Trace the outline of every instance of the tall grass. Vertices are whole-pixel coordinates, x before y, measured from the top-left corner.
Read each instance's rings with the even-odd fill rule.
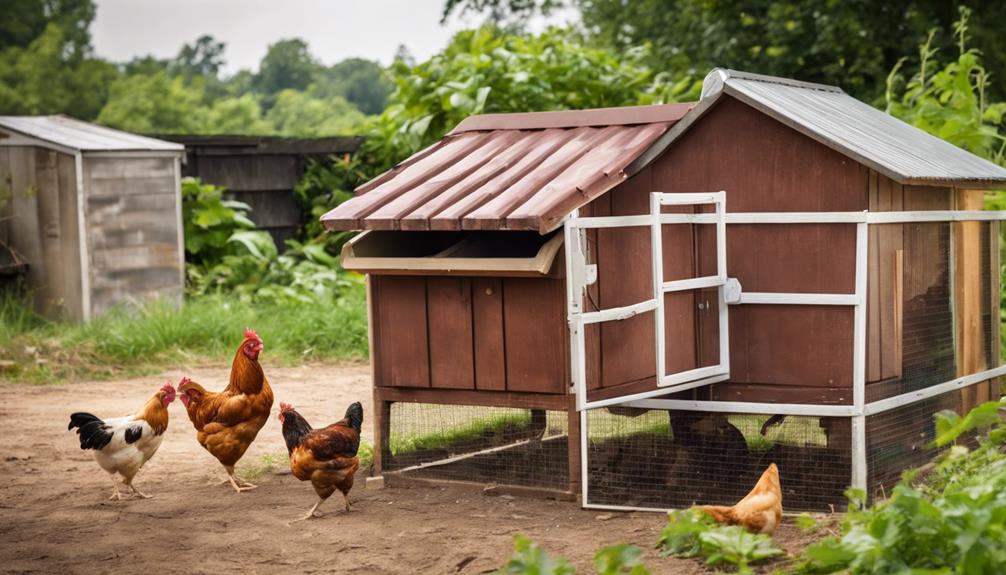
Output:
[[[58,383],[87,378],[105,378],[153,372],[180,362],[227,362],[242,339],[244,327],[254,328],[262,338],[271,361],[283,364],[322,360],[362,359],[367,356],[367,324],[363,287],[346,290],[338,299],[310,303],[274,304],[253,304],[239,303],[222,296],[208,296],[191,299],[179,310],[167,302],[156,302],[139,309],[118,309],[87,323],[50,322],[32,313],[25,301],[9,296],[0,297],[0,380],[39,383]]]

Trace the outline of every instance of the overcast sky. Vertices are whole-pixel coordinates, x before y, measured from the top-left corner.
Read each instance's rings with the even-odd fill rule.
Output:
[[[391,62],[398,46],[403,43],[420,62],[444,47],[452,34],[458,30],[478,24],[479,19],[470,16],[465,22],[454,18],[443,27],[439,23],[444,0],[96,0],[97,15],[91,29],[96,55],[119,63],[137,56],[152,55],[159,58],[174,57],[184,43],[191,43],[204,33],[226,43],[224,72],[229,74],[243,68],[255,68],[270,44],[284,38],[300,37],[305,40],[314,56],[329,65],[349,57],[361,57],[387,64]],[[532,24],[532,29],[539,30],[549,23],[562,23],[571,17],[570,11]]]

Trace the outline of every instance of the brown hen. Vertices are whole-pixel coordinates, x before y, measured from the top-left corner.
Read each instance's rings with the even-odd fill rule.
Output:
[[[290,405],[281,402],[279,418],[283,425],[282,432],[288,449],[293,475],[302,481],[310,480],[320,499],[301,520],[319,516],[316,509],[337,490],[343,493],[346,511],[350,509],[348,494],[353,485],[354,477],[359,465],[357,454],[363,417],[363,408],[357,401],[349,406],[343,419],[324,428],[315,429]]]
[[[257,486],[235,477],[234,468],[267,420],[273,403],[273,394],[258,359],[263,347],[262,341],[253,330],[246,329],[243,340],[235,355],[232,365],[229,384],[220,392],[207,391],[203,386],[184,377],[177,388],[181,399],[197,433],[197,441],[224,466],[231,486],[238,492],[253,489]]]
[[[708,514],[722,524],[744,526],[749,532],[758,533],[773,534],[782,519],[782,494],[779,474],[777,466],[773,463],[768,467],[754,487],[745,497],[732,507],[724,506],[696,506],[696,508]]]

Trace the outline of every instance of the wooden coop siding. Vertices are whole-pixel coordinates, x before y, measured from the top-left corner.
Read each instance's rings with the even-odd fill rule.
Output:
[[[428,277],[371,275],[371,302],[376,384],[383,387],[403,387],[558,394],[565,394],[568,380],[568,346],[565,322],[565,292],[562,280],[542,278]]]
[[[75,160],[74,156],[38,147],[0,147],[0,187],[10,200],[0,218],[8,216],[5,239],[29,261],[28,284],[36,293],[35,302],[37,310],[48,317],[78,319],[82,318],[82,304]]]
[[[180,200],[176,186],[175,158],[131,158],[117,157],[101,158],[84,156],[84,173],[93,314],[101,314],[119,303],[141,302],[163,297],[180,302],[184,286],[180,281],[179,230],[176,216],[177,204]]]
[[[190,155],[190,165],[185,167],[186,174],[198,177],[205,183],[224,187],[228,197],[247,203],[252,209],[250,216],[257,226],[270,232],[282,252],[284,248],[283,240],[296,237],[296,232],[301,223],[302,216],[293,191],[298,182],[301,170],[298,155],[255,155],[247,154],[223,155],[197,154]]]
[[[650,191],[676,192],[726,191],[728,212],[859,211],[868,208],[867,168],[732,98],[726,97],[649,167],[591,204],[593,215],[648,214]],[[730,307],[731,381],[712,385],[710,395],[717,399],[829,403],[851,403],[853,309],[829,306],[742,305]],[[829,293],[854,291],[855,225],[730,225],[727,230],[728,274],[739,279],[745,291]],[[653,319],[645,314],[600,328],[601,390],[590,397],[599,399],[653,386]],[[600,230],[597,241],[600,308],[643,301],[651,290],[648,232],[641,230]],[[718,359],[716,308],[699,310],[695,294],[666,296],[668,373],[710,363]],[[709,272],[708,265],[715,243],[709,231],[692,232],[685,227],[665,226],[665,280]]]

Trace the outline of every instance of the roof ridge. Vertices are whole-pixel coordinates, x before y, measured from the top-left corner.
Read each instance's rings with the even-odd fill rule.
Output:
[[[838,94],[846,94],[840,87],[829,85],[773,76],[722,68],[714,68],[708,73],[703,82],[702,97],[706,97],[722,89],[722,85],[732,80],[744,80],[785,86]]]

